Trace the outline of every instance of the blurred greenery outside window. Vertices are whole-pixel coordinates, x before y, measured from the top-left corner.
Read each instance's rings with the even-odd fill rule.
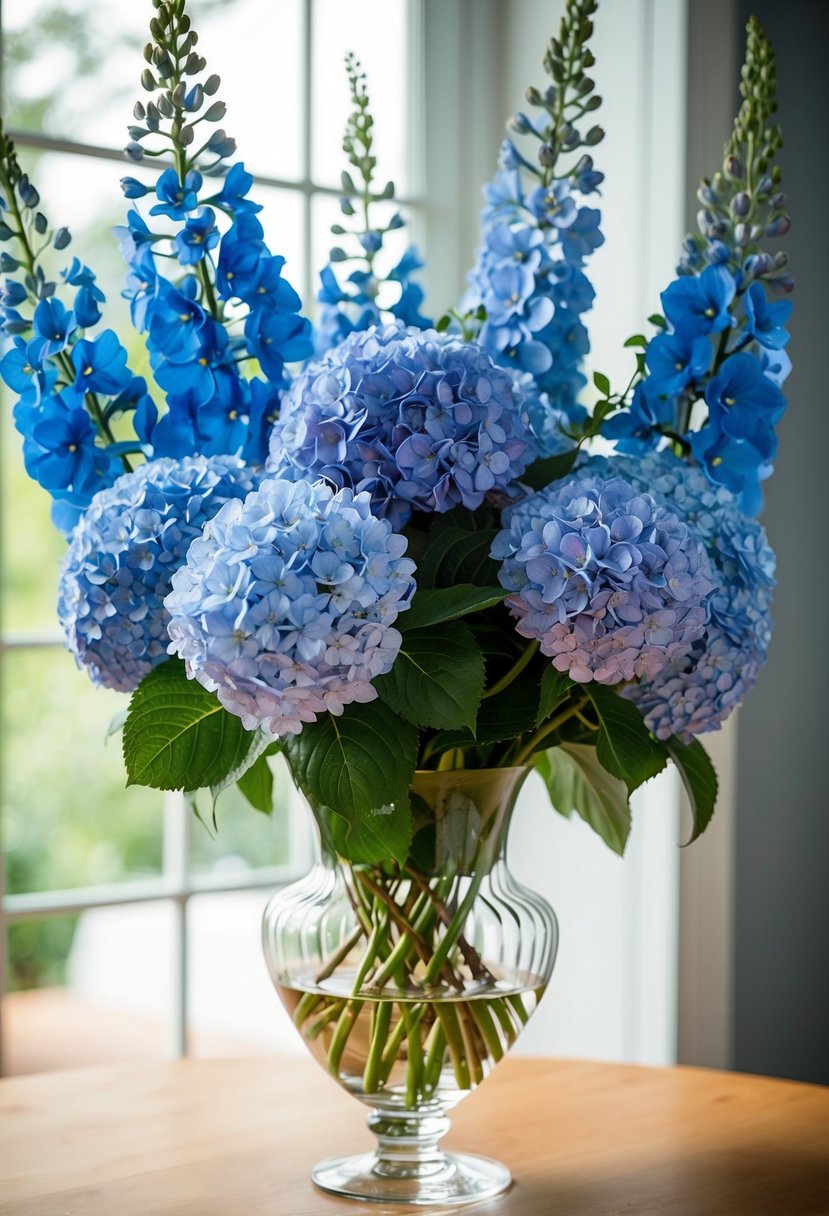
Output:
[[[161,877],[164,871],[165,799],[160,793],[125,786],[119,738],[106,738],[108,724],[126,702],[121,695],[94,688],[60,644],[54,602],[65,543],[50,522],[48,494],[26,476],[12,416],[13,396],[3,385],[0,436],[0,676],[2,832],[6,895],[13,897]],[[270,247],[287,257],[286,275],[310,307],[309,280],[325,259],[337,210],[341,131],[349,107],[341,57],[350,48],[362,56],[373,87],[379,143],[389,160],[379,166],[405,193],[406,0],[283,0],[265,10],[257,0],[191,0],[189,7],[209,69],[220,73],[229,112],[225,124],[248,168],[264,179],[256,193]],[[138,87],[151,0],[3,0],[2,13],[3,111],[5,125],[17,138],[20,160],[38,186],[50,224],[70,226],[73,239],[65,261],[76,255],[90,264],[108,297],[104,319],[126,342],[137,374],[148,368],[142,337],[132,330],[122,288],[125,269],[110,229],[123,221],[127,206],[117,183],[125,172],[152,180],[156,171],[106,156],[121,151]],[[215,890],[257,867],[291,863],[297,836],[286,816],[287,777],[277,774],[274,814],[270,819],[252,810],[233,790],[221,796],[218,838],[192,824],[187,864],[194,883],[204,877]],[[78,917],[63,915],[8,923],[6,991],[62,984]],[[242,28],[258,30],[256,39],[228,36]],[[305,90],[306,63],[312,88]]]

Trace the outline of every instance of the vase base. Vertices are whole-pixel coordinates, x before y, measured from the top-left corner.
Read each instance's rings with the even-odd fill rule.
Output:
[[[439,1154],[439,1159],[414,1171],[402,1165],[396,1169],[374,1152],[354,1156],[330,1158],[319,1163],[311,1172],[312,1181],[323,1190],[340,1196],[368,1201],[389,1203],[459,1205],[488,1199],[506,1190],[512,1181],[509,1169],[492,1159],[466,1154]]]

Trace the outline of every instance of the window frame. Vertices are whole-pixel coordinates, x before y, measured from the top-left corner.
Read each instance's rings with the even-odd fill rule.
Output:
[[[170,903],[174,910],[172,1003],[168,1013],[169,1055],[176,1059],[188,1055],[189,1007],[188,976],[188,909],[194,896],[256,890],[275,891],[302,877],[311,861],[307,833],[296,829],[299,809],[292,800],[277,812],[289,816],[289,864],[254,868],[238,877],[194,874],[191,849],[192,813],[182,794],[163,794],[162,863],[158,877],[17,894],[6,894],[4,860],[0,856],[0,1077],[3,1073],[3,1003],[6,996],[7,926],[30,920],[80,914],[93,909],[145,903]],[[302,0],[301,36],[303,72],[299,101],[303,126],[302,175],[296,180],[254,173],[255,184],[290,192],[302,198],[302,271],[306,294],[305,311],[312,309],[312,286],[317,269],[313,263],[313,206],[315,197],[339,197],[342,190],[316,181],[312,174],[314,81],[313,46],[315,0]],[[399,0],[406,8],[407,44],[407,90],[405,102],[405,135],[409,152],[409,177],[417,188],[396,200],[409,211],[413,231],[423,235],[427,211],[423,197],[421,105],[425,90],[426,61],[423,51],[426,0]],[[8,131],[18,147],[124,163],[123,150],[15,129]],[[60,633],[4,632],[0,623],[0,682],[7,653],[62,646]],[[167,162],[154,162],[150,167],[162,172]],[[4,32],[0,23],[0,54]]]

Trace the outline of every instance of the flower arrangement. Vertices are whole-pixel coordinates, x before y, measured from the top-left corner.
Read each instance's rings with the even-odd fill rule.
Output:
[[[596,0],[569,0],[561,30],[543,55],[548,85],[527,90],[528,111],[513,116],[482,211],[480,247],[464,299],[433,326],[421,312],[420,257],[412,247],[384,277],[377,267],[385,236],[404,221],[375,222],[374,203],[394,198],[392,182],[378,190],[367,80],[353,55],[346,64],[354,109],[345,128],[341,240],[321,273],[316,329],[263,237],[252,180],[223,129],[219,77],[208,73],[182,0],[157,0],[127,156],[164,165],[153,184],[125,176],[121,188],[132,205],[117,236],[128,267],[126,291],[134,327],[145,336],[151,380],[134,373],[119,335],[104,326],[105,299],[92,270],[75,258],[53,278],[48,260],[70,244],[66,228],[52,229],[8,136],[0,135],[2,327],[9,340],[0,373],[13,393],[26,470],[52,496],[54,521],[70,541],[59,587],[59,616],[69,647],[94,682],[133,694],[123,731],[128,780],[189,792],[267,774],[268,755],[282,750],[299,785],[347,822],[353,862],[404,861],[413,826],[407,793],[415,771],[534,765],[544,776],[557,810],[581,815],[621,852],[629,829],[628,795],[673,759],[692,798],[695,837],[712,816],[717,781],[697,736],[720,725],[751,687],[767,655],[775,561],[756,518],[784,407],[789,279],[785,256],[766,247],[789,227],[779,177],[773,51],[756,21],[749,23],[741,105],[720,171],[700,186],[699,232],[689,235],[649,336],[631,337],[632,379],[620,393],[598,372],[593,409],[580,402],[592,291],[585,265],[602,240],[594,150],[601,141],[589,43]],[[324,760],[336,740],[336,766]]]

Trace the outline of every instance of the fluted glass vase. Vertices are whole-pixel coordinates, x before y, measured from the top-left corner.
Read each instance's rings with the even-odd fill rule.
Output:
[[[311,1175],[319,1187],[341,1195],[387,1202],[458,1204],[496,1195],[511,1182],[505,1166],[485,1158],[443,1152],[438,1143],[450,1125],[446,1113],[484,1080],[518,1037],[549,982],[558,942],[554,913],[543,899],[515,881],[507,867],[506,840],[512,811],[527,768],[418,772],[411,791],[415,833],[406,863],[352,864],[337,856],[329,829],[331,811],[312,806],[319,832],[320,860],[306,879],[279,893],[266,907],[263,948],[275,987],[314,1058],[347,1090],[369,1107],[368,1124],[379,1140],[375,1152],[320,1162]]]

